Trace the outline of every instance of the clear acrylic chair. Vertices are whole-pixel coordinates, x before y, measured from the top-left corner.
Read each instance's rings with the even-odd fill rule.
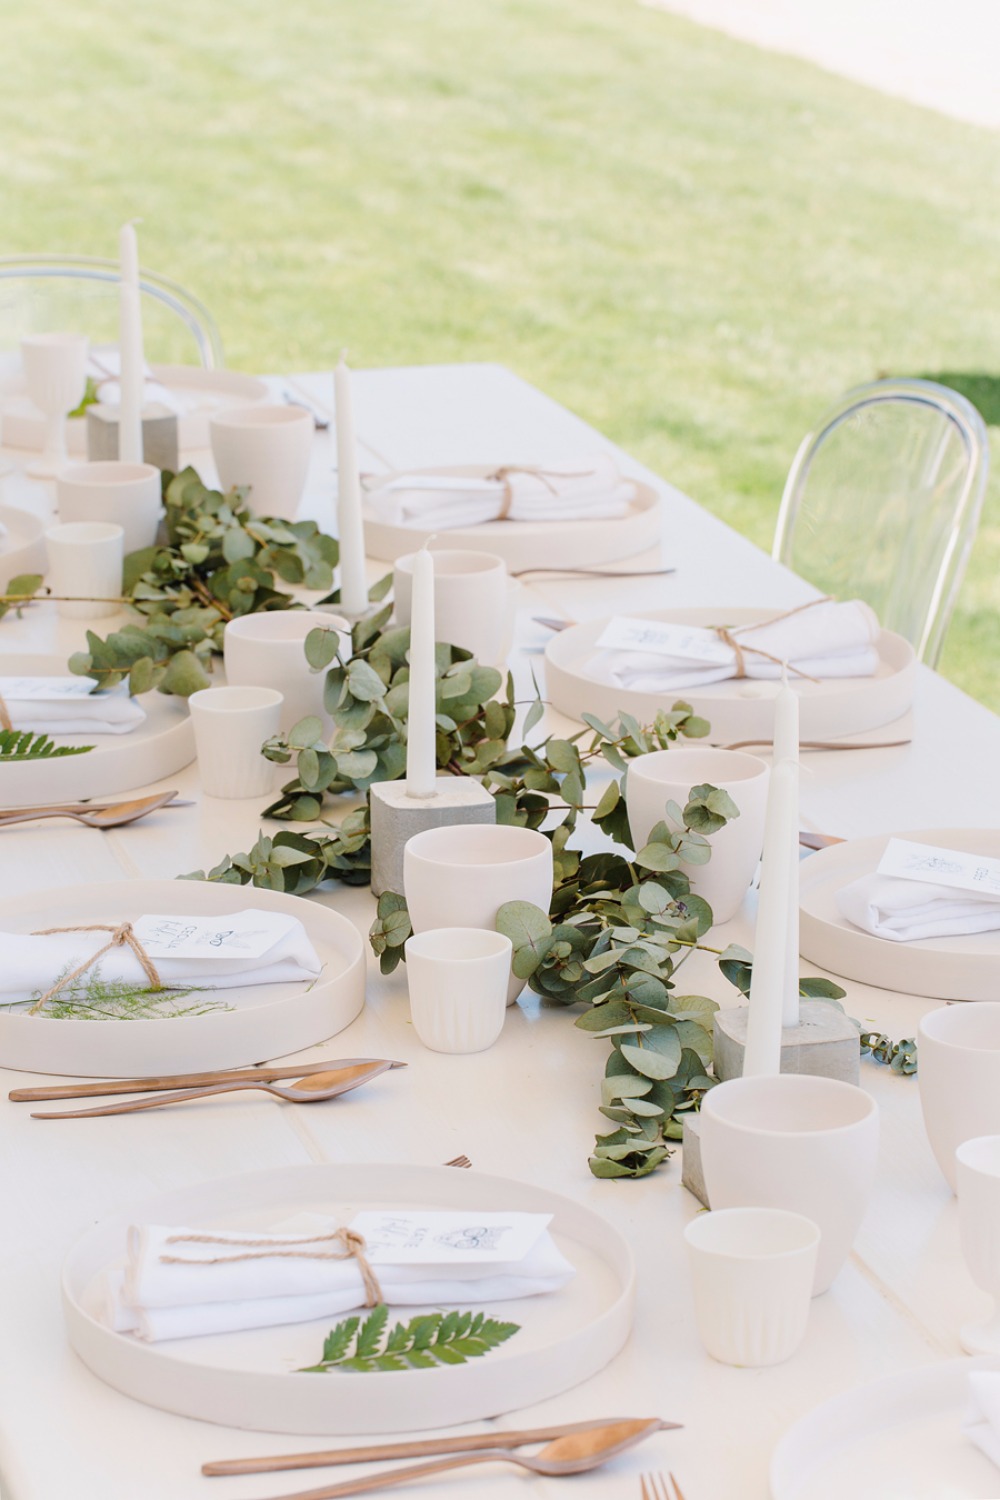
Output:
[[[842,398],[802,442],[787,478],[775,533],[773,556],[832,596],[864,598],[877,612],[883,625],[910,640],[921,659],[933,666],[938,660],[979,521],[989,466],[988,436],[982,418],[967,399],[942,385],[920,380],[884,380],[856,388]]]
[[[21,337],[32,332],[77,331],[88,334],[92,347],[117,346],[119,266],[115,261],[84,257],[33,256],[0,258],[0,351],[16,351]],[[224,365],[221,337],[214,320],[201,302],[175,282],[144,269],[140,269],[145,355],[152,364],[196,364],[208,370]]]

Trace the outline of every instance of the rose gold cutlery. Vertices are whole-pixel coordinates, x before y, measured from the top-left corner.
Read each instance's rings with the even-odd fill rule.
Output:
[[[312,1063],[291,1062],[281,1066],[258,1067],[94,1082],[25,1087],[12,1089],[7,1096],[12,1102],[33,1102],[49,1100],[84,1098],[200,1087],[220,1083],[268,1082],[372,1064],[385,1063],[392,1069],[406,1067],[404,1062],[370,1058],[319,1060]]]
[[[463,1154],[444,1163],[445,1166],[459,1168],[471,1168],[472,1162],[467,1156]]]
[[[640,1500],[685,1500],[685,1497],[675,1477],[671,1472],[666,1480],[662,1473],[656,1474],[651,1473],[640,1477],[641,1491]]]
[[[896,748],[908,746],[913,742],[911,738],[879,742],[829,741],[812,741],[804,740],[799,742],[799,748],[826,751],[856,751],[880,748]],[[773,740],[769,739],[749,739],[724,745],[718,748],[728,750],[738,750],[753,747],[770,747]]]
[[[202,1474],[212,1476],[272,1472],[396,1459],[417,1458],[519,1447],[592,1432],[604,1432],[627,1423],[609,1423],[606,1417],[592,1420],[533,1429],[494,1432],[452,1437],[416,1440],[354,1448],[209,1462],[202,1466]],[[651,1431],[677,1428],[681,1425],[652,1419],[639,1424]]]
[[[52,817],[68,817],[92,827],[107,828],[125,825],[136,821],[167,805],[186,806],[191,803],[176,801],[176,790],[114,804],[83,804],[22,809],[0,809],[0,827]]]
[[[150,1097],[88,1109],[56,1112],[32,1112],[31,1117],[37,1119],[74,1119],[139,1112],[166,1106],[173,1103],[182,1103],[223,1094],[247,1091],[264,1091],[286,1102],[299,1103],[322,1102],[352,1090],[389,1070],[393,1066],[388,1060],[341,1068],[333,1072],[305,1074],[295,1083],[285,1087],[264,1081],[226,1082],[201,1088],[156,1094]]]
[[[817,851],[846,841],[842,838],[822,833],[805,830],[799,830],[798,841],[801,847]]]

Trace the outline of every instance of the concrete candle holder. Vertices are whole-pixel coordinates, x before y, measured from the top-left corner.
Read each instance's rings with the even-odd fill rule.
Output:
[[[450,824],[495,824],[496,806],[493,796],[474,778],[448,775],[436,777],[436,795],[424,798],[408,796],[405,781],[379,782],[372,785],[370,802],[372,864],[371,889],[376,897],[387,890],[403,894],[403,853],[405,845],[412,836],[424,830]]]
[[[158,468],[176,472],[179,466],[178,416],[160,403],[150,403],[144,408],[142,421],[143,461]],[[99,403],[86,408],[88,461],[115,460],[119,457],[119,411],[117,407],[104,406]]]

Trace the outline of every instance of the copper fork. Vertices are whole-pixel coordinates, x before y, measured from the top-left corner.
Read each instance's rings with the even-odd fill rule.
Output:
[[[641,1500],[685,1500],[685,1496],[672,1472],[666,1477],[661,1473],[641,1475]]]
[[[466,1155],[462,1154],[444,1163],[445,1166],[457,1168],[472,1168],[472,1162]]]

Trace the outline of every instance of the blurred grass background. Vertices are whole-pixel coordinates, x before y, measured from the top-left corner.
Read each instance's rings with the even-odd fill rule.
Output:
[[[1000,419],[1000,134],[949,120],[627,0],[298,0],[281,8],[263,0],[177,0],[163,8],[128,0],[48,0],[43,17],[14,0],[0,0],[8,58],[0,104],[3,253],[38,251],[115,255],[118,223],[141,214],[143,263],[189,285],[216,313],[232,367],[276,370],[327,366],[343,344],[359,366],[496,359],[548,390],[761,545],[768,546],[785,474],[802,433],[843,389],[883,374],[941,377],[970,394],[993,424],[994,460]],[[947,676],[1000,710],[1000,474],[996,475],[942,666]]]

